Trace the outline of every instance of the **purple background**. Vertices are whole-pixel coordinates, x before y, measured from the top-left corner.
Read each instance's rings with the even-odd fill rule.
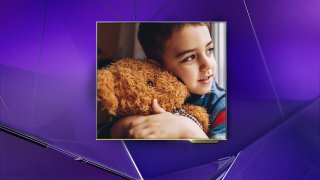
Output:
[[[260,142],[270,130],[280,128],[282,124],[307,106],[314,106],[301,119],[300,124],[290,128],[302,130],[299,142],[308,142],[303,133],[312,136],[313,132],[319,132],[319,106],[320,84],[320,20],[319,1],[313,0],[300,2],[271,0],[267,2],[207,0],[201,1],[164,0],[160,1],[136,0],[57,1],[53,0],[0,0],[0,123],[17,130],[36,137],[55,146],[103,165],[134,178],[140,178],[131,157],[144,178],[168,177],[172,174],[195,167],[205,167],[221,158],[235,155],[248,149],[261,146]],[[192,144],[186,141],[96,141],[96,109],[95,80],[96,58],[96,21],[227,21],[227,66],[228,136],[228,140],[217,144]],[[18,178],[9,171],[15,171],[15,163],[20,163],[24,170],[24,177],[40,178],[46,175],[53,177],[70,177],[78,175],[75,171],[84,171],[85,176],[76,179],[96,178],[112,176],[112,174],[73,161],[55,152],[37,147],[32,144],[1,133],[0,145],[1,179]],[[319,159],[311,157],[319,156],[319,139],[315,139],[311,147],[315,148],[314,152],[303,156],[285,144],[280,148],[293,152],[287,157],[296,156],[314,166],[305,171],[294,166],[283,166],[279,173],[293,172],[302,175],[295,177],[314,177],[307,174],[319,169]],[[274,157],[275,161],[261,168],[257,167],[254,172],[266,170],[278,163],[277,158],[283,153],[259,153],[260,162]],[[279,130],[278,136],[284,138],[284,142],[296,139],[294,134]],[[240,177],[257,179],[259,175],[248,170]],[[315,130],[310,132],[307,126],[303,126],[304,121],[313,120]],[[63,163],[65,170],[60,173],[55,173],[56,163]],[[19,149],[29,148],[23,158],[16,158]],[[228,172],[235,173],[238,161],[237,159]],[[36,172],[41,166],[47,167],[43,175]],[[240,178],[231,174],[225,178]],[[301,146],[301,152],[309,152]],[[273,137],[267,141],[272,145]],[[283,152],[276,149],[272,152]],[[193,171],[195,178],[198,172]],[[199,173],[204,173],[200,168]]]

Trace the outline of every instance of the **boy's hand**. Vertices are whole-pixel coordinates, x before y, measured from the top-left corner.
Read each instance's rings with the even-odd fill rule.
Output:
[[[152,103],[152,107],[155,114],[138,118],[134,121],[132,121],[129,127],[128,132],[128,138],[133,138],[138,139],[143,138],[158,139],[156,138],[162,139],[166,138],[167,139],[171,138],[180,139],[180,138],[187,139],[206,139],[208,138],[199,126],[190,119],[186,117],[175,115],[166,111],[160,107],[156,99],[154,99]]]

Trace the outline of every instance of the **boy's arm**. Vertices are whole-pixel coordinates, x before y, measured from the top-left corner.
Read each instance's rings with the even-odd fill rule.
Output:
[[[168,112],[160,113],[161,114],[152,115],[145,119],[142,119],[138,121],[134,121],[130,127],[128,134],[130,138],[134,138],[139,139],[143,138],[160,139],[208,139],[207,135],[204,132],[194,121],[186,117],[178,115],[174,115]]]
[[[148,116],[128,116],[118,120],[113,125],[111,131],[111,138],[118,139],[128,138],[137,139],[142,139],[146,138],[157,139],[163,138],[164,139],[206,139],[208,138],[201,128],[194,122],[190,119],[186,117],[172,114],[167,112],[157,114]]]
[[[175,115],[164,110],[158,105],[157,100],[152,101],[152,107],[155,113],[154,115],[144,116],[144,118],[140,118],[134,121],[132,121],[130,127],[129,125],[129,130],[128,134],[130,138],[150,138],[154,139],[158,138],[167,139],[208,139],[207,135],[203,131],[194,121],[188,118],[183,116]]]
[[[135,115],[133,116],[129,116],[119,119],[112,125],[111,132],[111,138],[117,139],[120,138],[127,138],[128,134],[129,128],[132,122],[145,118],[145,116],[139,115]]]

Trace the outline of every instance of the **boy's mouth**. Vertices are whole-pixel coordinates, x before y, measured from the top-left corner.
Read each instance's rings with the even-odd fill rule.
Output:
[[[204,83],[209,83],[212,79],[213,75],[208,75],[210,76],[207,76],[197,81]]]

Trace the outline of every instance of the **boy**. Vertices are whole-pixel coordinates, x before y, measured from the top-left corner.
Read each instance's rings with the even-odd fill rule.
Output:
[[[225,139],[226,135],[225,91],[218,87],[214,80],[214,76],[216,64],[213,54],[213,44],[209,30],[209,24],[205,23],[141,23],[139,27],[138,39],[148,59],[153,59],[162,67],[178,77],[187,87],[192,96],[186,102],[202,106],[206,108],[210,116],[209,133],[205,134],[195,122],[186,117],[172,114],[164,111],[158,104],[156,98],[152,103],[152,107],[155,113],[154,115],[144,116],[132,116],[126,117],[116,122],[112,127],[111,134],[112,138],[120,138],[124,136],[127,138],[150,138],[154,139],[161,138],[171,138],[178,139],[182,138],[193,139],[206,139],[208,138]]]

